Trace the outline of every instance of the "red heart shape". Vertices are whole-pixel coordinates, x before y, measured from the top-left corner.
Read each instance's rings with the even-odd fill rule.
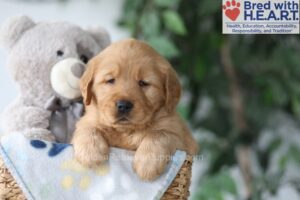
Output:
[[[228,9],[225,11],[225,15],[233,21],[235,21],[239,15],[240,14],[240,10],[237,8],[233,8],[235,9]]]

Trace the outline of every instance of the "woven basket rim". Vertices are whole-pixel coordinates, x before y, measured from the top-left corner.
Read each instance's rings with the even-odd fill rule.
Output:
[[[193,160],[193,156],[187,155],[187,156],[181,168],[169,187],[162,197],[161,199],[166,200],[183,200],[187,199],[190,193],[189,194],[189,189],[191,177],[191,169]],[[1,157],[0,158],[0,199],[3,200],[26,200],[24,194],[6,167]]]

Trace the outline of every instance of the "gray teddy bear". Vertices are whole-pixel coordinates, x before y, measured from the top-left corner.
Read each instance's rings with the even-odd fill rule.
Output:
[[[75,127],[75,122],[82,116],[83,108],[81,94],[79,87],[79,79],[85,70],[86,64],[90,58],[96,55],[110,43],[110,39],[108,34],[104,29],[100,28],[92,30],[84,30],[77,26],[64,22],[44,22],[36,23],[26,16],[10,18],[0,29],[0,43],[9,50],[8,61],[8,67],[19,88],[20,95],[4,112],[1,117],[2,126],[5,133],[18,132],[24,133],[26,137],[62,142],[69,142]]]

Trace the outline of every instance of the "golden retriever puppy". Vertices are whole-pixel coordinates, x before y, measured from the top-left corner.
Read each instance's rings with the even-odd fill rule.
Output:
[[[86,113],[77,124],[72,142],[74,146],[75,157],[83,166],[93,167],[97,165],[108,158],[109,146],[118,147],[136,151],[133,163],[134,169],[140,178],[144,180],[152,180],[158,177],[164,170],[170,158],[176,149],[183,150],[192,155],[196,153],[197,149],[197,145],[187,127],[177,114],[175,109],[180,97],[181,89],[176,73],[168,62],[146,43],[132,39],[129,39],[114,43],[108,47],[88,63],[88,67],[81,80],[80,85],[86,107]]]

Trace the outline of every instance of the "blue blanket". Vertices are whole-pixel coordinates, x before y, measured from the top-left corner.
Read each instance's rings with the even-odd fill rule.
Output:
[[[133,200],[146,200],[159,199],[169,186],[181,167],[186,157],[186,153],[181,151],[176,152],[166,170],[158,179],[152,182],[144,182],[139,179],[132,168],[132,163],[134,152],[115,148],[111,148],[110,158],[108,162],[100,165],[97,169],[92,170],[83,167],[73,159],[73,149],[71,144],[54,143],[38,140],[31,140],[27,139],[21,134],[15,133],[1,138],[0,154],[9,170],[23,191],[27,199],[44,200],[94,200],[111,199],[116,200],[120,199]]]

